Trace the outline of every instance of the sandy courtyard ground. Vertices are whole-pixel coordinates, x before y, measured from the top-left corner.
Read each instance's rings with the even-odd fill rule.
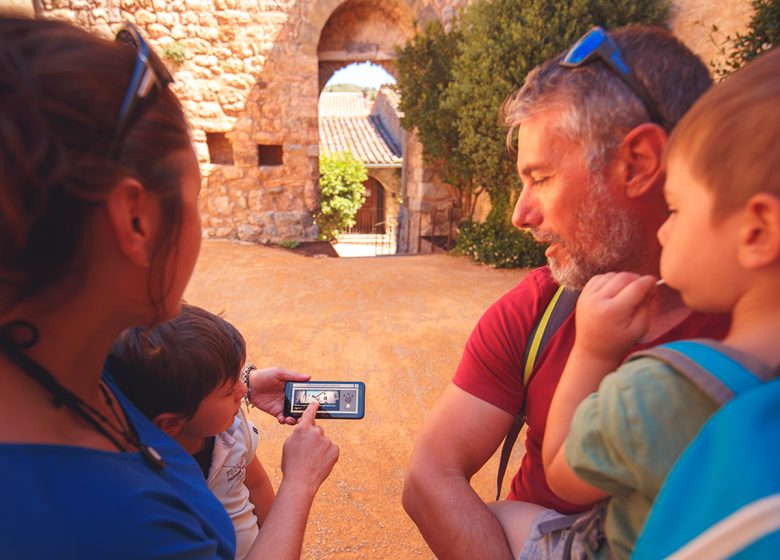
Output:
[[[366,258],[311,258],[280,249],[205,240],[192,281],[184,297],[191,303],[219,312],[239,328],[247,340],[249,359],[259,366],[277,365],[312,374],[314,379],[364,381],[366,386],[366,415],[362,421],[320,420],[320,424],[341,449],[340,459],[315,500],[303,547],[303,560],[434,558],[400,504],[403,475],[415,438],[428,411],[451,378],[471,328],[489,305],[523,278],[524,271],[500,271],[472,264],[466,258],[443,255]],[[282,444],[290,429],[254,409],[250,416],[260,430],[259,456],[276,487],[281,479],[280,464]],[[495,491],[496,456],[471,482],[483,498],[492,501]],[[517,451],[508,471],[517,467]]]

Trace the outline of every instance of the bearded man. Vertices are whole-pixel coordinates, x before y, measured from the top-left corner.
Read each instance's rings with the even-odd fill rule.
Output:
[[[712,83],[706,67],[692,52],[664,29],[631,26],[610,34],[596,27],[569,50],[532,70],[522,87],[504,103],[503,114],[511,138],[517,137],[517,168],[523,187],[512,216],[514,226],[531,231],[538,241],[547,243],[548,266],[533,271],[488,309],[471,334],[455,375],[426,420],[414,448],[404,485],[403,504],[437,558],[455,559],[512,558],[502,528],[485,502],[472,490],[469,481],[493,454],[520,412],[526,415],[525,453],[506,499],[533,503],[565,514],[586,511],[592,504],[573,504],[560,499],[547,485],[540,456],[549,406],[575,337],[573,312],[559,326],[536,359],[527,388],[523,381],[524,357],[534,329],[561,285],[578,291],[593,275],[620,270],[658,276],[660,247],[655,234],[669,213],[663,198],[662,150],[670,130],[690,106]],[[654,290],[649,303],[651,319],[647,335],[632,351],[677,339],[698,337],[723,338],[728,326],[726,318],[695,314],[684,306],[676,292],[662,286]]]

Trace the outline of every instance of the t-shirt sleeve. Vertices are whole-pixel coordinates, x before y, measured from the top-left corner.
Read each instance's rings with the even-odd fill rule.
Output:
[[[513,289],[503,296],[484,313],[470,335],[452,382],[461,389],[514,415],[519,412],[524,392],[522,380],[522,360],[526,341],[540,313],[541,300],[547,284],[551,287],[545,291],[554,291],[547,269],[538,269],[531,273]]]
[[[564,448],[568,464],[582,480],[612,495],[627,491],[638,491],[650,499],[654,498],[672,464],[716,408],[715,403],[685,378],[664,364],[651,358],[642,358],[625,364],[604,379],[597,392],[585,399],[576,410]]]

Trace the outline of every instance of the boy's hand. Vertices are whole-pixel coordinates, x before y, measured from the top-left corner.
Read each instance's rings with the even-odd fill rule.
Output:
[[[284,442],[281,468],[285,479],[285,483],[296,485],[302,485],[311,496],[315,494],[322,483],[329,475],[339,456],[339,449],[324,433],[323,429],[315,424],[315,415],[320,403],[315,401],[310,403],[300,418],[294,431]]]
[[[636,342],[647,332],[649,323],[648,296],[654,287],[657,279],[649,275],[642,276],[627,272],[619,272],[594,276],[585,286],[578,301],[576,309],[576,348],[595,358],[619,362]]]
[[[251,388],[251,403],[256,407],[277,418],[279,423],[292,425],[296,424],[296,419],[291,417],[285,417],[283,412],[284,408],[284,387],[286,381],[306,381],[310,380],[310,375],[302,374],[276,367],[261,369],[255,369],[250,374],[249,381]]]

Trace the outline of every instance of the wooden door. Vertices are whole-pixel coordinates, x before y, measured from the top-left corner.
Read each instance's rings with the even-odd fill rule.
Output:
[[[384,189],[380,182],[370,176],[364,184],[366,190],[365,194],[366,200],[355,216],[356,224],[352,231],[367,234],[375,233],[384,234],[385,230],[384,223]]]

